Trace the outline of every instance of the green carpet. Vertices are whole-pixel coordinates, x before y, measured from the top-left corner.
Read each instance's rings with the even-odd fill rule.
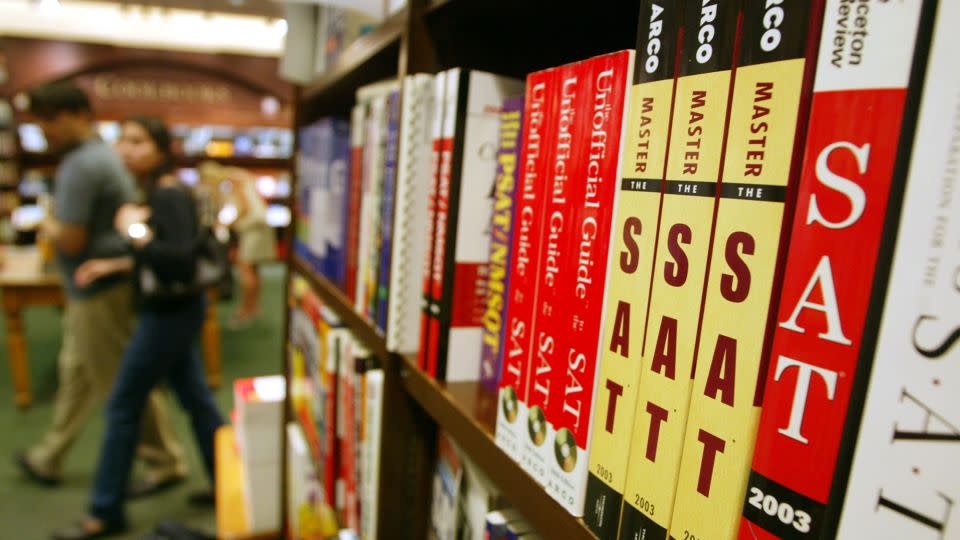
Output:
[[[51,489],[38,486],[27,481],[13,465],[12,458],[15,452],[36,442],[45,431],[52,415],[52,401],[56,386],[56,359],[60,344],[60,312],[55,309],[38,307],[26,310],[25,317],[34,403],[28,410],[20,410],[13,404],[13,391],[5,343],[6,322],[0,325],[0,435],[0,539],[32,540],[48,538],[51,530],[69,524],[84,514],[88,501],[90,484],[103,430],[102,410],[97,411],[68,457],[65,465],[63,486]],[[253,327],[239,331],[222,330],[222,364],[223,384],[215,394],[225,418],[232,407],[232,381],[238,378],[282,372],[281,346],[284,306],[282,295],[284,271],[283,265],[275,264],[263,268],[264,284],[261,318]],[[165,493],[128,504],[127,509],[132,528],[130,534],[120,538],[138,539],[153,529],[156,523],[165,519],[174,519],[213,533],[215,523],[213,510],[193,508],[186,503],[187,493],[206,484],[206,478],[188,426],[188,419],[171,396],[170,402],[177,432],[188,451],[191,477],[187,483]],[[219,311],[220,320],[225,322],[235,306],[222,302]]]

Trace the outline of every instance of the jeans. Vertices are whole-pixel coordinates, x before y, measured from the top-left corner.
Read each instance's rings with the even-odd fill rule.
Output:
[[[93,486],[91,515],[109,524],[125,524],[124,503],[139,435],[141,418],[150,392],[163,380],[167,381],[191,419],[193,433],[211,481],[214,475],[214,433],[224,422],[207,385],[196,344],[205,316],[205,298],[201,295],[181,306],[167,310],[144,310],[124,355],[106,410],[107,424]]]

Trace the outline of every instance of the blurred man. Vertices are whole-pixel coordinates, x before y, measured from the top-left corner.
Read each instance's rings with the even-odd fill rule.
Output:
[[[30,96],[30,112],[38,119],[51,151],[63,156],[55,177],[53,213],[41,224],[41,233],[55,246],[67,304],[63,318],[63,343],[58,361],[59,385],[55,398],[53,423],[41,441],[31,449],[16,456],[17,465],[34,481],[51,486],[60,484],[62,461],[94,408],[105,400],[117,374],[121,357],[133,331],[132,288],[129,277],[121,275],[107,276],[80,288],[75,279],[75,271],[85,260],[123,255],[127,250],[126,242],[114,231],[113,219],[117,209],[134,198],[134,182],[115,152],[96,135],[90,103],[83,90],[69,83],[54,83],[33,91]],[[186,471],[181,448],[176,440],[160,393],[153,392],[144,413],[139,453],[151,467],[145,478],[131,489],[133,495],[146,495],[183,481]]]

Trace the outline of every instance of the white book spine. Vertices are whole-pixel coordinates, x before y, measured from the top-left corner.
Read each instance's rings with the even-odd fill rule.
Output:
[[[960,70],[956,69],[960,35],[954,27],[960,18],[960,1],[939,1],[934,27],[892,265],[863,413],[839,525],[837,538],[960,538],[960,445],[960,325],[960,198],[957,190],[960,167]]]
[[[365,379],[365,407],[366,429],[368,437],[366,467],[364,467],[364,484],[363,511],[361,515],[361,536],[365,539],[373,539],[378,538],[379,485],[381,458],[381,442],[383,411],[384,383],[384,372],[379,369],[367,371]]]
[[[371,314],[369,309],[374,288],[374,279],[379,263],[379,252],[376,241],[380,223],[380,211],[384,177],[385,153],[383,148],[387,117],[387,99],[384,94],[375,98],[370,102],[364,158],[364,190],[361,205],[360,249],[358,255],[358,267],[356,309],[363,316],[369,318]]]
[[[434,76],[421,74],[406,77],[403,89],[398,167],[398,178],[389,292],[387,334],[387,349],[404,355],[417,352],[420,329],[420,297],[425,269],[422,263],[427,256],[428,212],[428,198],[434,171],[431,165],[432,140],[431,127],[434,108]]]
[[[479,266],[477,279],[483,283],[469,283],[459,291],[454,291],[453,303],[475,300],[470,295],[485,298],[486,267],[489,261],[490,225],[493,208],[492,194],[496,176],[496,153],[499,143],[500,111],[505,98],[523,94],[525,82],[480,71],[470,71],[466,79],[459,76],[451,77],[454,81],[465,81],[468,85],[463,134],[455,133],[457,87],[448,85],[448,92],[454,91],[454,118],[444,121],[445,136],[463,137],[463,147],[460,163],[451,165],[459,168],[459,199],[450,204],[458,204],[455,253],[447,252],[447,257],[453,257],[456,268],[452,276],[474,275],[460,271]],[[447,363],[446,382],[475,380],[479,378],[483,334],[482,325],[478,319],[475,324],[459,327],[450,324],[447,347]],[[455,286],[451,281],[446,287]]]

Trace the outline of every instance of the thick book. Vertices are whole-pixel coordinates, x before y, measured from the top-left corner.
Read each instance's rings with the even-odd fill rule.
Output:
[[[340,482],[337,495],[337,510],[341,517],[341,525],[359,533],[360,527],[359,469],[360,465],[358,458],[360,441],[356,427],[361,413],[357,406],[357,396],[361,390],[358,386],[358,377],[352,351],[353,337],[342,333],[331,337],[328,353],[337,357],[338,375],[338,414],[337,418],[340,441]]]
[[[641,368],[632,431],[620,537],[625,538],[649,538],[665,540],[672,517],[695,364],[695,347],[713,238],[713,220],[721,177],[738,39],[739,2],[727,1],[702,6],[699,1],[689,0],[683,4],[684,41],[682,45],[664,187],[643,339],[640,345]],[[699,36],[713,36],[704,47]]]
[[[461,505],[461,491],[463,487],[464,467],[463,458],[459,450],[444,430],[440,430],[437,436],[437,456],[432,485],[432,497],[429,538],[435,540],[459,540],[463,524],[463,517]]]
[[[324,437],[330,417],[326,416],[325,399],[329,389],[321,371],[323,363],[320,335],[323,330],[320,311],[321,303],[317,295],[302,276],[294,274],[291,278],[289,305],[289,334],[287,340],[287,348],[290,361],[290,399],[292,413],[301,427],[303,436],[316,463],[324,463],[325,454]]]
[[[515,205],[515,224],[513,228],[507,309],[505,316],[506,335],[502,346],[503,352],[499,386],[495,439],[499,447],[519,463],[521,443],[526,438],[528,393],[532,362],[533,330],[540,260],[542,217],[549,179],[550,156],[553,148],[552,138],[558,79],[556,70],[549,69],[530,74],[527,78],[522,133],[520,167]]]
[[[520,156],[524,96],[517,96],[505,100],[500,114],[499,143],[497,154],[497,170],[493,193],[493,213],[489,224],[490,244],[487,292],[483,322],[483,335],[479,379],[488,389],[495,390],[499,382],[503,351],[503,343],[506,327],[504,323],[509,287],[509,272],[512,253],[512,233],[515,216],[514,211]]]
[[[361,497],[363,511],[361,515],[361,538],[379,538],[379,516],[380,472],[382,457],[383,408],[384,404],[384,371],[378,367],[365,372],[364,383],[365,453],[362,457],[363,469]],[[357,352],[355,346],[353,355],[362,357],[370,355],[365,351]]]
[[[622,167],[613,237],[613,257],[606,301],[595,409],[589,456],[590,461],[584,520],[589,529],[602,540],[615,540],[618,533],[640,375],[641,358],[658,226],[667,153],[670,136],[682,10],[679,1],[647,0],[640,4],[637,52],[632,88],[628,100],[628,130],[622,153]]]
[[[568,333],[560,328],[559,320],[566,307],[559,305],[561,273],[575,271],[566,264],[566,253],[572,243],[574,233],[569,225],[573,212],[571,178],[578,156],[586,145],[587,123],[578,121],[578,111],[587,110],[588,76],[582,62],[557,67],[554,101],[556,109],[551,125],[545,128],[550,134],[549,158],[541,219],[536,282],[536,299],[534,310],[526,395],[526,428],[520,447],[521,465],[539,483],[546,485],[548,465],[552,458],[555,435],[552,422],[561,390],[554,382],[561,367],[560,360],[566,349]]]
[[[387,309],[386,344],[389,351],[401,354],[412,354],[418,351],[421,289],[424,272],[423,262],[428,251],[427,233],[429,228],[428,198],[434,171],[431,158],[432,143],[431,128],[434,111],[434,76],[419,74],[406,77],[403,87],[397,187],[393,233],[393,252],[390,263],[389,298]]]
[[[323,426],[321,432],[321,458],[319,462],[323,468],[321,479],[326,495],[325,501],[332,507],[335,501],[337,472],[340,465],[339,443],[337,433],[339,355],[331,354],[330,343],[348,331],[341,328],[341,323],[334,313],[324,306],[320,309],[320,349],[319,368],[321,387],[319,394],[323,411]]]
[[[852,434],[857,441],[840,455],[849,469],[849,479],[841,485],[845,495],[836,507],[828,508],[828,533],[833,531],[830,514],[839,512],[838,538],[957,538],[960,524],[957,514],[960,488],[958,412],[960,408],[960,239],[960,198],[957,193],[960,152],[960,73],[955,69],[960,38],[954,26],[960,18],[960,2],[939,1],[931,31],[928,16],[934,10],[925,4],[919,36],[932,36],[915,130],[914,141],[900,215],[891,215],[885,226],[886,241],[881,260],[893,265],[888,279],[874,285],[882,293],[869,311],[881,313],[875,346],[865,347],[860,359],[873,365],[870,370],[859,371],[854,382],[854,399],[863,405],[862,414],[851,415]]]
[[[386,179],[386,131],[389,112],[388,107],[389,93],[373,97],[370,106],[370,115],[367,128],[367,139],[365,151],[368,159],[365,167],[370,173],[362,204],[361,238],[367,240],[361,255],[361,270],[358,282],[361,292],[359,310],[361,315],[373,323],[376,317],[376,291],[378,283],[380,240],[380,232],[382,201]]]
[[[385,182],[386,132],[388,117],[388,96],[399,87],[397,81],[389,81],[362,88],[357,92],[357,101],[367,105],[363,157],[363,182],[360,211],[358,258],[355,298],[355,310],[367,320],[374,321],[375,314],[377,278],[380,263],[378,242],[380,229],[383,191]]]
[[[713,247],[694,367],[694,381],[670,533],[673,537],[731,538],[737,534],[759,417],[766,360],[769,353],[784,260],[790,201],[799,173],[821,17],[823,2],[801,2],[777,5],[747,1],[743,12],[741,46],[733,91],[722,184],[718,196]]]
[[[364,145],[366,133],[365,127],[367,110],[366,105],[358,102],[352,109],[350,127],[350,168],[346,222],[345,267],[344,285],[343,289],[349,300],[355,302],[358,266],[359,234],[364,172]]]
[[[343,291],[345,287],[347,230],[349,223],[350,192],[348,185],[350,158],[350,126],[348,122],[338,119],[332,119],[330,125],[330,161],[326,171],[327,178],[326,195],[329,199],[325,206],[325,214],[321,217],[326,242],[324,266],[324,275],[336,286]]]
[[[447,72],[443,135],[443,148],[437,195],[437,210],[433,262],[432,298],[435,303],[431,310],[428,370],[438,380],[451,381],[478,380],[485,291],[490,238],[488,227],[493,209],[491,195],[496,173],[495,149],[497,144],[500,108],[504,99],[523,91],[522,82],[513,79],[480,71],[455,68]]]
[[[320,482],[304,435],[299,425],[295,422],[289,422],[286,427],[286,471],[287,477],[285,529],[289,540],[307,540],[334,535],[337,530],[336,516],[324,499]]]
[[[376,291],[374,300],[375,306],[375,325],[381,332],[385,331],[387,322],[391,263],[393,251],[394,219],[397,182],[397,163],[399,143],[400,99],[400,91],[396,90],[390,93],[387,102],[387,118],[385,138],[384,185],[380,216],[380,227],[377,241],[379,248],[377,265],[378,269]]]
[[[855,373],[864,367],[857,364],[863,347],[876,339],[864,333],[873,283],[884,270],[877,259],[885,239],[881,233],[888,212],[896,211],[902,197],[903,179],[894,177],[895,163],[910,153],[913,122],[905,112],[922,2],[876,4],[864,28],[867,46],[860,52],[837,53],[833,40],[845,25],[843,1],[827,0],[815,77],[808,132],[778,316],[764,390],[763,405],[740,528],[740,538],[828,538],[822,524],[830,493]],[[920,82],[915,80],[909,91],[917,102]]]
[[[559,275],[557,286],[559,293],[558,311],[555,315],[560,333],[567,334],[566,347],[557,349],[554,383],[559,392],[551,420],[556,437],[552,450],[553,459],[548,461],[547,490],[567,511],[576,516],[583,515],[589,464],[587,452],[594,415],[598,360],[604,323],[604,303],[613,254],[611,238],[618,200],[617,194],[622,170],[621,150],[628,126],[626,108],[634,70],[635,51],[626,50],[595,57],[583,62],[585,107],[575,112],[579,123],[586,126],[581,136],[587,143],[571,162],[570,219],[566,226],[572,233],[565,254],[558,262],[569,270]]]
[[[313,157],[311,153],[313,145],[314,129],[309,125],[299,128],[297,138],[297,150],[295,160],[295,172],[297,183],[296,203],[293,208],[293,252],[309,264],[309,184],[313,166]]]
[[[328,170],[332,158],[333,118],[323,118],[302,129],[299,142],[301,147],[298,159],[298,197],[297,228],[295,238],[295,251],[315,271],[322,274],[327,272],[328,243],[325,225],[328,211],[327,207],[330,201]]]
[[[420,320],[420,336],[417,361],[419,368],[430,374],[431,338],[431,328],[430,321],[435,305],[432,298],[433,279],[439,279],[439,272],[435,272],[434,260],[435,242],[437,227],[437,202],[441,167],[446,159],[448,169],[450,153],[444,153],[443,130],[446,107],[446,84],[447,72],[440,72],[434,78],[434,107],[430,125],[431,141],[431,164],[432,176],[429,181],[427,204],[427,216],[426,249],[424,255],[424,263]]]

